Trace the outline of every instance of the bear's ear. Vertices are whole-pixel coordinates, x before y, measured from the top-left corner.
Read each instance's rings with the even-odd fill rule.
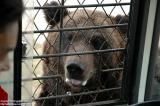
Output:
[[[57,8],[50,8],[44,9],[45,18],[48,23],[53,26],[54,26],[60,21],[60,17],[61,13],[60,12],[60,8],[56,7]],[[59,4],[57,2],[53,1],[51,3],[47,3],[43,6],[45,7],[46,6],[59,6]],[[65,7],[64,11],[63,18],[67,15],[68,15],[68,11]]]
[[[117,15],[115,18],[115,23],[117,24],[121,24],[128,23],[129,22],[129,18],[126,14],[126,16],[122,15]],[[120,30],[123,34],[127,32],[128,26],[123,26],[119,27]]]

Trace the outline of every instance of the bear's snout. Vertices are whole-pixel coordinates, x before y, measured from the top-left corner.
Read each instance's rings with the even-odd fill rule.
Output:
[[[66,66],[68,67],[66,67],[70,78],[76,79],[80,79],[80,78],[82,75],[84,71],[84,69],[80,63],[79,64],[73,63],[71,63]]]

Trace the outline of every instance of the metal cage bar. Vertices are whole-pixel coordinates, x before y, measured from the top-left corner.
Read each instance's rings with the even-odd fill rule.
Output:
[[[54,57],[68,56],[75,55],[80,55],[91,54],[104,53],[114,52],[121,51],[123,52],[125,49],[126,48],[116,48],[114,49],[100,50],[89,51],[79,52],[74,53],[74,52],[69,53],[65,53],[53,54],[42,55],[30,57],[23,57],[23,59],[37,59],[41,58]]]
[[[110,6],[118,6],[125,5],[129,5],[132,3],[127,2],[129,3],[115,3],[101,4],[95,4],[81,5],[71,5],[63,6],[65,5],[61,6],[63,5],[59,6],[48,6],[38,7],[34,7],[34,9],[41,9],[54,8],[78,8],[91,7],[97,7]],[[31,9],[32,11],[33,7],[28,7],[25,9],[29,9],[30,10]]]
[[[60,28],[56,30],[57,29],[40,30],[36,31],[24,31],[23,34],[29,34],[34,32],[35,33],[43,33],[54,32],[67,31],[75,31],[76,29],[76,31],[80,30],[84,30],[95,29],[108,28],[112,28],[116,27],[127,26],[128,25],[126,22],[125,24],[121,24],[107,25],[95,26],[87,27],[83,28],[85,27],[71,28]]]
[[[16,101],[20,101],[21,99],[21,81],[22,83],[21,79],[22,73],[21,75],[22,71],[21,73],[22,64],[21,66],[22,52],[22,41],[21,43],[22,39],[22,24],[20,19],[19,24],[18,39],[17,43],[17,47],[15,48],[14,55],[14,86],[13,91],[14,89],[13,94],[14,104],[18,105],[19,106],[21,105]]]
[[[103,89],[95,91],[91,91],[79,93],[77,93],[70,95],[61,95],[55,96],[43,97],[35,99],[33,99],[33,101],[37,101],[47,99],[53,99],[67,97],[78,96],[82,95],[86,95],[91,94],[100,93],[108,91],[119,90],[122,88],[120,87],[115,87],[117,88]]]

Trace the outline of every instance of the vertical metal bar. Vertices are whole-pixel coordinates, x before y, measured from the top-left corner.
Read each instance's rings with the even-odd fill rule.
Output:
[[[63,23],[64,9],[62,8],[60,8],[60,26],[61,30],[63,27]],[[63,31],[58,32],[60,33],[59,36],[59,53],[61,53],[61,46],[63,42],[62,41]],[[56,95],[58,95],[60,91],[59,90],[59,81],[60,83],[59,79],[56,79],[57,82],[56,87],[57,88],[56,91]],[[61,61],[61,55],[59,58],[59,63],[58,68],[57,75],[59,72],[58,71],[61,70],[61,65],[60,67]],[[58,106],[59,105],[59,101],[61,100],[57,99],[56,100],[56,105]],[[64,0],[61,0],[61,4],[59,5],[64,6]]]
[[[131,3],[129,17],[129,22],[127,35],[126,35],[128,39],[126,46],[126,51],[124,52],[125,56],[124,67],[122,81],[122,82],[121,99],[127,101],[129,103],[132,98],[131,91],[132,87],[131,86],[131,80],[133,77],[131,76],[133,73],[132,67],[136,67],[134,65],[134,58],[133,58],[135,54],[134,54],[136,38],[136,27],[138,26],[136,26],[138,22],[139,5],[139,0],[132,0]]]
[[[64,13],[64,9],[62,7],[60,10],[60,29],[64,28],[63,27],[63,21]],[[61,47],[62,41],[63,31],[60,31],[60,40],[59,38],[60,42],[59,49],[59,53],[61,53]],[[64,0],[61,0],[61,5],[64,6]]]
[[[18,33],[19,32],[18,34],[17,45],[14,52],[14,86],[13,90],[14,94],[13,93],[14,97],[13,97],[15,104],[18,106],[22,106],[18,103],[21,99],[21,69],[22,65],[21,67],[22,52],[22,45],[21,41],[22,37],[22,26],[21,22],[23,21],[19,20],[19,29]]]
[[[60,28],[63,28],[63,21],[64,9],[62,7],[60,10]],[[61,53],[61,49],[63,41],[62,43],[62,41],[63,31],[59,30],[61,31],[58,33],[60,33],[59,38],[59,53]],[[61,0],[61,4],[63,7],[64,3],[64,0]],[[60,66],[60,61],[61,55],[59,58],[59,68]]]
[[[150,1],[150,0],[141,1],[137,0],[133,0],[131,5],[132,7],[130,11],[129,27],[128,40],[129,44],[127,46],[127,55],[124,70],[125,76],[123,76],[123,86],[125,86],[121,88],[123,88],[123,93],[127,92],[125,96],[125,98],[127,98],[129,104],[132,103],[136,103],[138,100],[139,84],[140,80],[141,68],[143,53],[144,43],[146,28],[147,25],[146,25],[148,13],[148,9]]]
[[[151,47],[152,39],[153,31],[155,16],[157,1],[158,0],[151,0],[150,2],[149,11],[147,23],[146,35],[144,36],[146,36],[144,40],[145,40],[144,46],[143,57],[142,62],[141,73],[140,82],[139,89],[138,102],[143,102],[144,100],[145,93],[146,83],[148,71],[149,60]]]

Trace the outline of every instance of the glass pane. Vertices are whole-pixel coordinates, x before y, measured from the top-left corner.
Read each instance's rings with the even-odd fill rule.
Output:
[[[152,46],[150,58],[149,70],[147,84],[146,94],[146,98],[144,99],[149,100],[160,100],[160,23],[159,25],[160,21],[160,2],[158,1],[156,14],[155,23],[153,35]]]
[[[159,41],[157,53],[155,61],[155,64],[153,70],[153,75],[151,87],[150,99],[152,100],[156,100],[160,99],[160,47],[159,49],[160,45],[160,41]],[[160,34],[159,35],[160,37]]]

